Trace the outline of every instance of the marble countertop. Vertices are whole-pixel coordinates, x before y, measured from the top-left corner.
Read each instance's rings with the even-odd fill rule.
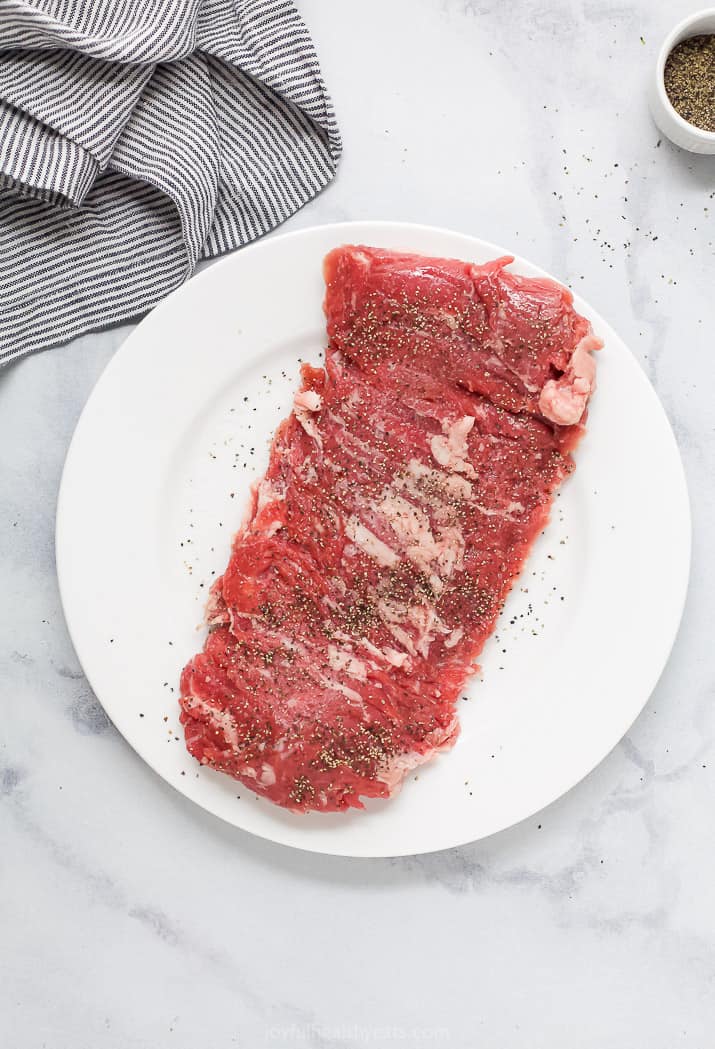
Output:
[[[645,711],[624,740],[588,779],[538,817],[482,843],[421,858],[357,862],[288,851],[225,826],[171,790],[141,762],[110,724],[83,677],[63,622],[53,561],[55,502],[63,460],[78,415],[99,373],[130,330],[126,325],[13,364],[0,374],[2,723],[0,734],[0,1042],[13,1049],[193,1049],[197,1046],[285,1047],[446,1046],[450,1049],[707,1049],[715,1031],[715,777],[712,632],[715,561],[709,536],[715,526],[715,355],[712,351],[715,159],[686,155],[660,140],[646,109],[645,82],[659,42],[674,21],[694,9],[689,0],[361,0],[301,0],[300,7],[314,35],[342,125],[346,152],[337,181],[287,225],[291,228],[358,217],[409,220],[456,228],[513,248],[581,290],[628,342],[654,384],[675,429],[688,473],[694,517],[694,570],[684,621],[670,662]]]

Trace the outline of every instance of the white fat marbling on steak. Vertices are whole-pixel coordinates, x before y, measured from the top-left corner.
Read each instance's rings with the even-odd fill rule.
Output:
[[[294,413],[303,429],[316,443],[322,449],[322,438],[320,434],[313,415],[322,409],[322,398],[316,391],[308,390],[301,390],[294,397]]]
[[[436,537],[433,533],[428,515],[424,510],[397,493],[393,487],[386,489],[380,501],[372,506],[383,517],[395,534],[405,555],[416,567],[429,576],[436,569],[441,580],[449,577],[462,562],[465,544],[461,530],[455,527],[445,528]]]
[[[464,416],[451,423],[444,421],[443,426],[444,435],[434,435],[430,441],[430,449],[435,460],[445,469],[461,473],[470,478],[475,478],[476,474],[473,467],[466,458],[468,454],[467,437],[476,422],[473,416]]]
[[[544,386],[539,399],[539,407],[545,417],[560,425],[573,425],[580,421],[589,398],[595,387],[595,377],[596,367],[592,352],[601,348],[602,342],[589,331],[576,345],[565,373],[560,378],[549,380]]]
[[[348,675],[364,683],[367,679],[367,669],[365,663],[356,657],[349,650],[343,649],[339,649],[336,645],[332,644],[328,646],[328,661],[331,668],[336,671],[345,671]]]
[[[347,521],[345,530],[346,534],[356,546],[382,566],[391,567],[399,563],[400,556],[372,532],[355,516],[351,516]]]

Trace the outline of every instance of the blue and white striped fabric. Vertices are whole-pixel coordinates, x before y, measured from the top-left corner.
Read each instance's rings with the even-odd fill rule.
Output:
[[[192,273],[197,261],[245,244],[281,223],[321,190],[333,176],[341,149],[338,129],[310,37],[291,0],[0,0],[0,363],[145,311]]]

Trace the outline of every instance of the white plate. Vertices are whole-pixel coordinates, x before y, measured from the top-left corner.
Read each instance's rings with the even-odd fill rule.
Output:
[[[178,790],[220,818],[269,840],[324,853],[360,856],[415,854],[476,840],[530,816],[571,788],[612,749],[642,709],[666,662],[681,616],[689,570],[690,528],[687,492],[677,446],[657,397],[624,343],[580,298],[575,303],[605,342],[586,437],[577,451],[577,469],[557,501],[551,523],[536,547],[483,655],[483,675],[473,681],[459,710],[463,730],[455,748],[409,778],[398,798],[371,804],[365,813],[295,815],[281,810],[225,776],[199,767],[186,752],[178,721],[177,684],[182,665],[203,645],[202,608],[209,585],[228,560],[230,539],[242,518],[250,482],[265,468],[268,441],[278,421],[288,413],[301,359],[318,363],[325,340],[321,263],[326,251],[341,243],[356,242],[483,262],[506,253],[494,245],[444,230],[394,223],[352,223],[315,228],[264,241],[223,260],[178,290],[139,325],[109,364],[84,409],[67,456],[57,513],[57,564],[65,617],[83,669],[112,721],[147,763]],[[518,258],[512,268],[530,276],[544,272]]]

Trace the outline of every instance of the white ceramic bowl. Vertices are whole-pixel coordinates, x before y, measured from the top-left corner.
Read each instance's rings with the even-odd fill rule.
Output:
[[[715,34],[715,8],[709,8],[695,13],[678,24],[665,39],[659,53],[650,86],[650,108],[655,123],[664,134],[679,147],[696,153],[707,154],[715,154],[715,132],[706,131],[698,128],[680,116],[669,101],[664,84],[664,70],[666,61],[673,48],[684,39],[701,34]]]

